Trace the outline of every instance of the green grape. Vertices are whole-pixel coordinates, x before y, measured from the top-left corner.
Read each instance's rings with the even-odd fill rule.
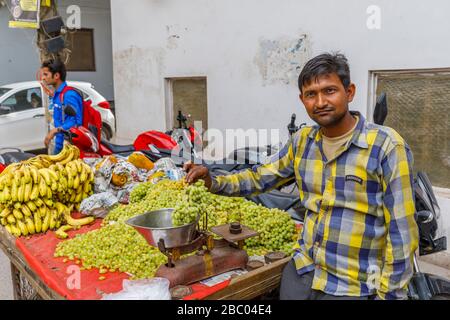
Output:
[[[269,209],[240,197],[227,197],[213,194],[207,191],[203,181],[199,181],[189,186],[183,181],[162,180],[156,184],[142,183],[134,188],[130,196],[130,204],[118,206],[110,212],[104,220],[101,228],[59,243],[55,252],[55,257],[67,257],[71,260],[80,259],[84,269],[98,268],[102,270],[114,270],[131,274],[133,279],[153,277],[160,265],[166,263],[166,257],[156,248],[149,246],[143,237],[131,227],[127,226],[124,222],[130,218],[149,211],[167,208],[174,208],[173,223],[176,226],[194,222],[199,214],[201,223],[208,214],[208,228],[215,226],[233,222],[239,222],[258,232],[259,236],[247,239],[244,247],[250,256],[255,255],[263,255],[271,251],[282,251],[289,255],[292,254],[297,235],[295,224],[288,213],[277,209]]]

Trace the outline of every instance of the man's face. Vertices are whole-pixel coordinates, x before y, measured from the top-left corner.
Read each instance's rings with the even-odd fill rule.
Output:
[[[313,79],[310,83],[303,85],[300,98],[303,103],[310,118],[322,127],[331,127],[337,124],[345,116],[348,111],[348,105],[353,99],[355,92],[355,87],[352,83],[346,90],[344,87],[338,75],[334,73],[326,75],[320,76],[316,79]]]
[[[57,73],[53,75],[47,67],[43,67],[45,68],[42,68],[41,77],[42,75],[42,81],[43,81],[48,85],[52,85],[52,86],[56,85],[57,81],[58,78],[59,80],[59,73]]]

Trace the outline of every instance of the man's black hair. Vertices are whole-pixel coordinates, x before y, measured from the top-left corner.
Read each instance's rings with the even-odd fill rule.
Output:
[[[66,81],[66,75],[67,73],[65,64],[60,60],[58,59],[56,60],[50,59],[48,60],[43,62],[42,67],[42,68],[47,67],[54,77],[55,73],[59,73],[62,81]]]
[[[336,73],[340,79],[345,89],[347,89],[351,83],[350,76],[350,70],[347,59],[344,54],[338,53],[324,53],[313,58],[306,63],[301,72],[298,79],[298,84],[300,91],[302,91],[302,87],[316,80],[320,76]]]

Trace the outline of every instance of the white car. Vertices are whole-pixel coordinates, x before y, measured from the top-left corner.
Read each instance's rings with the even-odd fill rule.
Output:
[[[42,106],[42,100],[43,94],[42,89],[38,81],[30,81],[0,86],[0,148],[19,148],[24,151],[45,149],[44,140],[47,133],[47,127],[45,119],[45,112]],[[115,135],[115,118],[110,108],[108,101],[95,90],[92,84],[86,82],[68,81],[68,85],[80,91],[83,95],[83,100],[91,100],[93,105],[101,114],[103,126],[102,137],[109,140]]]

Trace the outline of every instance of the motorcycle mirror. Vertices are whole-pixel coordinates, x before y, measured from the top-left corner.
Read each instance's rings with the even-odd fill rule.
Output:
[[[378,98],[377,99],[376,104],[374,109],[373,120],[374,118],[374,123],[379,125],[383,125],[388,113],[387,100],[386,93],[382,92]]]
[[[71,106],[66,106],[64,109],[64,113],[68,116],[76,116],[76,112],[74,108]]]
[[[434,216],[432,212],[427,210],[423,210],[418,212],[417,213],[417,217],[419,222],[423,223],[427,223],[431,222],[434,218]]]

